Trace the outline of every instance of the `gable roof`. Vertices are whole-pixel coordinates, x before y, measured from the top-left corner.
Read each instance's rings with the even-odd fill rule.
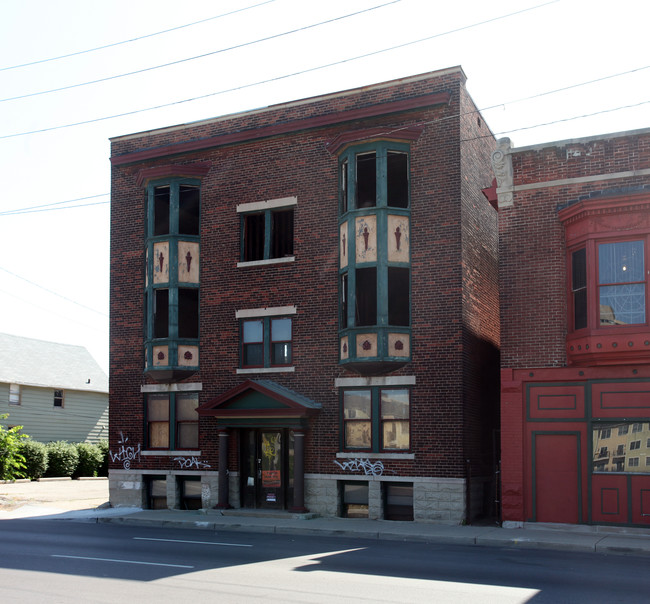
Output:
[[[87,349],[81,346],[57,343],[0,333],[0,382],[52,388],[108,393],[108,378]]]
[[[237,417],[263,417],[272,418],[291,417],[304,418],[315,414],[322,408],[320,404],[302,395],[271,380],[246,380],[234,388],[200,406],[197,410],[199,414],[220,418]]]

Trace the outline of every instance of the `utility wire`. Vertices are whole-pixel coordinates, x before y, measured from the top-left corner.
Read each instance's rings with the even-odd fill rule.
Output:
[[[101,205],[105,205],[111,203],[108,201],[101,202],[94,202],[63,207],[53,207],[30,210],[24,210],[18,209],[10,211],[4,212],[0,212],[0,216],[10,216],[27,214],[44,212],[71,209],[94,206]]]
[[[277,0],[267,0],[257,4],[193,22],[164,30],[117,42],[111,43],[101,46],[89,49],[74,52],[58,56],[37,60],[21,64],[10,66],[0,68],[0,72],[44,63],[63,59],[93,52],[125,44],[168,33],[231,15],[274,2]]]
[[[119,118],[195,101],[282,80],[331,67],[347,63],[395,50],[454,33],[493,22],[550,5],[558,2],[561,0],[553,0],[545,3],[458,28],[423,38],[349,58],[287,74],[270,78],[264,80],[190,98],[146,108],[139,109],[103,117],[29,131],[0,136],[0,140],[62,129]]]
[[[51,294],[69,302],[105,317],[109,317],[106,313],[102,312],[90,307],[75,301],[65,296],[36,283],[9,270],[0,266],[0,270],[12,276],[28,283]]]
[[[81,87],[139,74],[192,61],[238,49],[279,38],[285,36],[300,32],[355,16],[393,4],[400,2],[402,0],[392,0],[383,4],[337,17],[317,23],[261,38],[253,41],[245,42],[229,47],[174,61],[129,72],[89,81],[56,88],[17,96],[0,99],[0,102],[12,101]]]
[[[57,206],[70,203],[107,196],[108,192],[103,194],[93,195],[64,201],[56,202],[34,206],[31,206],[4,211],[0,211],[0,216],[28,213],[32,211],[45,211],[48,209],[69,209],[67,208],[54,208],[51,206]],[[71,207],[82,207],[86,205],[97,205],[109,202],[98,202],[98,204],[94,203],[75,206],[68,206]]]

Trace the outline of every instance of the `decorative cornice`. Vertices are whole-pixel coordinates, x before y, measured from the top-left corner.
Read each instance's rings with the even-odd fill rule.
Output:
[[[451,92],[440,92],[397,101],[382,103],[361,108],[269,125],[185,142],[166,145],[160,147],[127,153],[110,158],[112,166],[117,166],[226,145],[245,142],[310,129],[328,126],[345,122],[390,114],[437,105],[449,104],[451,99]]]
[[[350,131],[340,135],[326,145],[327,150],[333,155],[335,155],[349,144],[364,141],[380,139],[384,139],[402,141],[413,141],[417,140],[424,130],[424,125],[411,125],[413,126],[389,128],[380,127]]]
[[[179,165],[171,164],[142,169],[137,173],[136,182],[137,186],[143,187],[147,185],[149,181],[165,178],[179,177],[198,178],[202,178],[206,176],[211,167],[211,163],[207,162]]]

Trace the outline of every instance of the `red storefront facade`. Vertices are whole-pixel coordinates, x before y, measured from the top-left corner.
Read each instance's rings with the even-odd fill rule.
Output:
[[[511,149],[507,140],[502,140],[492,158],[497,178],[500,231],[501,370],[501,485],[502,519],[505,526],[518,526],[525,522],[596,524],[641,527],[650,526],[650,335],[648,305],[650,230],[650,130]]]

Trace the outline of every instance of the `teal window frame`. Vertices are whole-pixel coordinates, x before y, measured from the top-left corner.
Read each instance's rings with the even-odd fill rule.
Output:
[[[340,447],[342,451],[353,451],[377,453],[404,453],[411,451],[412,436],[411,432],[412,422],[412,392],[410,388],[394,386],[369,386],[371,387],[345,388],[340,389]],[[408,394],[408,415],[407,419],[383,418],[382,413],[382,392],[388,392],[395,391]],[[345,394],[354,392],[359,393],[369,392],[370,396],[370,418],[356,418],[345,418]],[[391,422],[408,422],[408,447],[386,447],[384,441],[384,424]],[[370,447],[362,447],[348,446],[346,441],[347,425],[352,422],[357,423],[370,423]]]
[[[163,393],[150,393],[145,395],[145,401],[144,405],[145,413],[145,427],[146,445],[147,449],[160,450],[179,450],[180,444],[179,425],[184,424],[195,423],[197,427],[197,440],[196,445],[182,447],[183,450],[188,449],[193,450],[198,449],[198,433],[199,419],[198,412],[195,420],[180,419],[177,405],[178,399],[185,397],[191,398],[196,401],[196,407],[198,407],[198,393],[194,392],[165,392]],[[152,438],[151,429],[153,423],[163,424],[167,423],[168,429],[168,439],[167,446],[152,446]],[[150,399],[157,399],[161,400],[167,398],[167,419],[150,419],[149,406]]]
[[[200,244],[201,214],[202,197],[200,180],[194,178],[174,177],[155,180],[148,183],[146,190],[145,234],[147,250],[147,273],[149,277],[144,296],[145,316],[145,329],[144,338],[147,345],[147,355],[153,355],[153,345],[169,343],[175,345],[170,347],[168,366],[179,365],[176,357],[178,345],[188,344],[193,345],[198,344],[200,333],[200,283],[180,283],[178,275],[178,245],[180,241]],[[185,233],[180,231],[181,198],[180,191],[182,187],[190,187],[198,190],[197,216],[192,222],[196,223],[196,233]],[[155,234],[156,190],[169,186],[169,232]],[[169,242],[169,280],[164,283],[154,283],[154,245],[159,242]],[[196,297],[195,319],[190,335],[178,333],[182,330],[191,323],[180,319],[180,308],[181,298],[192,300]],[[156,321],[156,306],[158,302],[157,291],[167,290],[167,329],[158,331]],[[184,297],[182,290],[196,290],[196,296]],[[153,369],[153,358],[148,358],[148,369]]]
[[[240,231],[241,235],[240,246],[240,262],[257,262],[267,260],[271,260],[294,257],[294,245],[295,239],[294,235],[295,205],[290,205],[263,209],[240,213]],[[286,253],[281,255],[274,255],[273,250],[274,237],[276,236],[276,229],[274,228],[273,215],[280,213],[291,213],[290,224],[290,253]],[[251,258],[247,258],[248,241],[249,235],[247,227],[247,218],[252,216],[263,216],[264,221],[263,232],[262,252],[261,257]]]
[[[242,369],[265,368],[280,368],[293,366],[293,352],[294,327],[293,316],[279,315],[270,315],[272,316],[249,317],[240,319],[240,366]],[[246,364],[245,361],[246,356],[245,349],[247,342],[244,341],[244,324],[249,323],[258,322],[262,323],[262,364]],[[290,320],[290,340],[272,339],[272,323],[276,320]],[[289,359],[287,363],[275,363],[273,351],[274,344],[284,344],[288,343],[289,347]]]

